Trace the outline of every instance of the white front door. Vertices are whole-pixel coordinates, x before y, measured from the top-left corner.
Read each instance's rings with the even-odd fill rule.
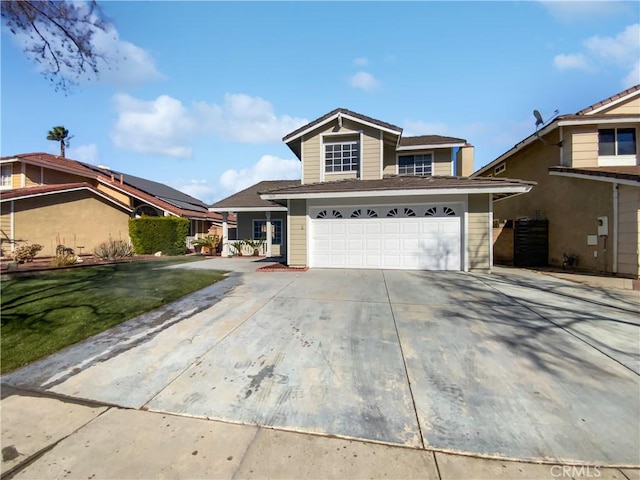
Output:
[[[357,207],[337,207],[317,208],[311,209],[310,256],[310,266],[329,268],[368,268],[434,270],[461,270],[461,207],[423,205],[419,206]]]

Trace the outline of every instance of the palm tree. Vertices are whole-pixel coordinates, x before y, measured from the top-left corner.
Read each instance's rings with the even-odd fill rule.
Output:
[[[55,126],[52,130],[48,131],[47,140],[56,141],[60,142],[60,156],[65,157],[65,148],[69,146],[69,141],[72,137],[69,136],[69,131],[62,126]]]

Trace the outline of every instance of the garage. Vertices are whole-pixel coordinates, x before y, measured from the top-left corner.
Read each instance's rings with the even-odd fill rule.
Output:
[[[389,205],[385,206],[315,207],[310,209],[310,266],[318,268],[361,268],[423,270],[461,270],[461,213],[463,209],[461,204],[439,204],[435,205]]]

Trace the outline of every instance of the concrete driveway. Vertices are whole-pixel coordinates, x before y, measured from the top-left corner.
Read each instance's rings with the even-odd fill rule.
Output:
[[[502,269],[490,275],[456,273],[365,270],[312,270],[302,273],[255,273],[256,263],[246,260],[214,259],[187,265],[183,268],[215,268],[235,270],[228,279],[159,310],[140,317],[1,378],[2,384],[133,408],[423,448],[527,460],[591,462],[603,465],[640,465],[640,333],[637,291],[613,293],[541,275]]]

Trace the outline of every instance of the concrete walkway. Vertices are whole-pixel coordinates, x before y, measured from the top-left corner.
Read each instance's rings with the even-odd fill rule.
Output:
[[[1,401],[2,425],[2,479],[145,479],[158,478],[181,479],[357,479],[372,478],[466,480],[585,478],[640,480],[640,469],[606,468],[595,465],[561,465],[550,463],[529,463],[456,455],[435,451],[397,447],[373,443],[281,431],[272,429],[85,403],[30,393],[4,386]]]
[[[188,264],[188,268],[215,268],[235,271],[226,280],[3,377],[2,422],[3,470],[22,478],[527,478],[587,477],[640,479],[640,471],[623,467],[639,465],[638,303],[635,295],[593,289],[527,271],[497,271],[490,276],[431,272],[313,270],[308,272],[253,273],[260,264],[246,259],[217,259]],[[536,459],[533,463],[486,459],[491,456],[506,459]],[[596,470],[596,462],[622,467]],[[577,464],[575,471],[555,463]]]

